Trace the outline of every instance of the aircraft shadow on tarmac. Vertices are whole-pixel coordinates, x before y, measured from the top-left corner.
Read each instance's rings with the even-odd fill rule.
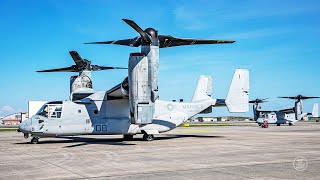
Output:
[[[39,141],[39,144],[46,144],[67,143],[75,143],[79,142],[79,144],[74,144],[63,147],[65,148],[69,148],[83,146],[93,144],[117,145],[122,146],[126,146],[137,145],[133,143],[136,142],[144,141],[143,139],[139,137],[135,138],[132,140],[128,140],[126,141],[121,138],[99,138],[81,137],[71,136],[67,137],[61,136],[63,137],[55,137],[59,140],[47,140],[44,138]],[[220,136],[200,135],[187,135],[183,134],[185,135],[167,135],[163,136],[155,137],[155,141],[159,141],[166,140],[182,138],[209,138],[207,139],[214,138],[224,138],[224,136]],[[30,144],[30,142],[21,142],[19,143],[15,143],[18,144]]]

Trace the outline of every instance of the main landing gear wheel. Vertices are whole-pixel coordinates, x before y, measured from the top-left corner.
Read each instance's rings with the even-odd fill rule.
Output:
[[[292,126],[294,124],[290,123],[289,122],[289,126]]]
[[[29,134],[28,133],[24,133],[24,137],[26,140],[29,136]]]
[[[277,124],[277,126],[280,126],[280,124]]]
[[[123,134],[123,140],[126,140],[124,141],[129,140],[133,140],[133,135],[129,135],[125,134],[124,136]]]
[[[154,135],[150,134],[144,134],[143,136],[143,140],[148,141],[153,141],[154,139]]]
[[[38,137],[34,137],[31,139],[31,143],[34,144],[38,144],[39,142],[39,138]]]

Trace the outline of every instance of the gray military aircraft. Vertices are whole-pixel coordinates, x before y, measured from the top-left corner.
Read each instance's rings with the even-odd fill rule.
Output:
[[[212,107],[219,106],[227,106],[230,112],[248,112],[249,70],[237,69],[234,74],[226,99],[212,99],[212,77],[201,75],[192,99],[191,103],[181,102],[176,102],[159,100],[158,87],[159,48],[184,45],[203,44],[232,43],[235,41],[209,40],[187,39],[175,38],[171,36],[158,36],[158,32],[152,28],[148,28],[144,31],[133,21],[124,19],[124,21],[139,33],[140,37],[129,39],[116,41],[96,42],[99,44],[117,44],[137,47],[141,45],[141,52],[130,54],[128,66],[128,76],[119,84],[107,91],[100,91],[78,101],[58,101],[46,103],[37,113],[29,119],[22,122],[19,126],[19,130],[24,133],[26,139],[30,133],[33,137],[30,143],[38,143],[40,137],[92,134],[97,135],[106,135],[119,134],[123,135],[125,140],[131,140],[135,134],[143,134],[143,139],[149,141],[154,140],[154,134],[166,132],[175,128],[193,116],[200,113],[208,113],[212,112]]]
[[[292,125],[296,122],[303,119],[303,118],[312,113],[303,113],[302,106],[302,100],[309,99],[318,98],[320,97],[309,97],[301,95],[296,95],[298,96],[288,97],[278,97],[281,98],[293,99],[297,101],[295,101],[295,106],[292,108],[285,109],[279,110],[261,110],[261,106],[260,103],[262,103],[267,102],[266,99],[256,99],[248,102],[254,104],[253,107],[254,119],[259,125],[260,126],[266,121],[270,124],[277,124],[278,127],[282,124],[287,124],[291,126]]]
[[[91,72],[94,71],[108,70],[115,69],[127,69],[129,68],[118,67],[102,66],[96,65],[92,65],[90,60],[84,59],[79,55],[77,51],[69,51],[70,54],[75,64],[75,65],[70,66],[68,67],[36,71],[39,72],[77,72],[80,74],[77,76],[71,76],[70,81],[70,100],[73,101],[79,100],[84,98],[96,92],[92,89],[92,85]]]

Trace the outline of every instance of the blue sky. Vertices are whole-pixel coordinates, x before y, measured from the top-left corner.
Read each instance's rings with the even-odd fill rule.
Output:
[[[208,0],[186,1],[118,1],[96,0],[72,0],[68,1],[56,0],[43,1],[39,0],[22,1],[18,0],[1,0],[0,5],[0,29],[1,43],[0,53],[2,67],[0,73],[2,80],[0,88],[0,116],[19,111],[27,111],[27,100],[67,100],[69,95],[69,78],[73,73],[61,73],[41,74],[34,72],[37,70],[69,66],[73,63],[68,51],[77,50],[83,58],[87,58],[95,64],[111,66],[127,66],[129,52],[137,52],[140,48],[135,48],[111,45],[85,45],[84,42],[121,39],[134,37],[138,34],[120,19],[125,18],[134,20],[143,28],[152,27],[158,30],[160,34],[168,34],[179,37],[219,39],[228,39],[237,40],[235,44],[219,45],[187,46],[160,50],[160,77],[159,82],[160,98],[164,100],[179,99],[190,100],[199,75],[204,74],[214,76],[213,89],[215,98],[225,98],[235,68],[248,68],[250,72],[250,99],[271,97],[270,102],[263,105],[264,109],[273,109],[286,108],[292,106],[293,102],[289,100],[277,99],[276,96],[291,96],[299,94],[311,96],[320,96],[319,72],[320,58],[320,49],[318,44],[320,40],[320,2],[315,0],[301,1],[296,0],[268,1],[218,1]],[[94,90],[106,90],[123,80],[126,76],[126,71],[111,71],[93,72]],[[213,115],[230,115],[225,108],[216,108]],[[312,104],[320,100],[304,101],[305,111],[311,111]],[[239,115],[251,115],[250,112]]]

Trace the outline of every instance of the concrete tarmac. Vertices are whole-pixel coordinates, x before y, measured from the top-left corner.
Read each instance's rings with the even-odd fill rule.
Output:
[[[39,144],[30,144],[30,139],[24,139],[22,134],[17,132],[0,132],[0,179],[320,179],[320,123],[305,123],[301,122],[293,126],[284,125],[279,127],[272,125],[265,129],[260,128],[255,124],[250,124],[239,126],[215,127],[181,127],[169,132],[157,135],[155,141],[147,142],[142,140],[142,135],[136,135],[133,141],[122,141],[122,136],[81,136],[62,138],[41,138]]]

